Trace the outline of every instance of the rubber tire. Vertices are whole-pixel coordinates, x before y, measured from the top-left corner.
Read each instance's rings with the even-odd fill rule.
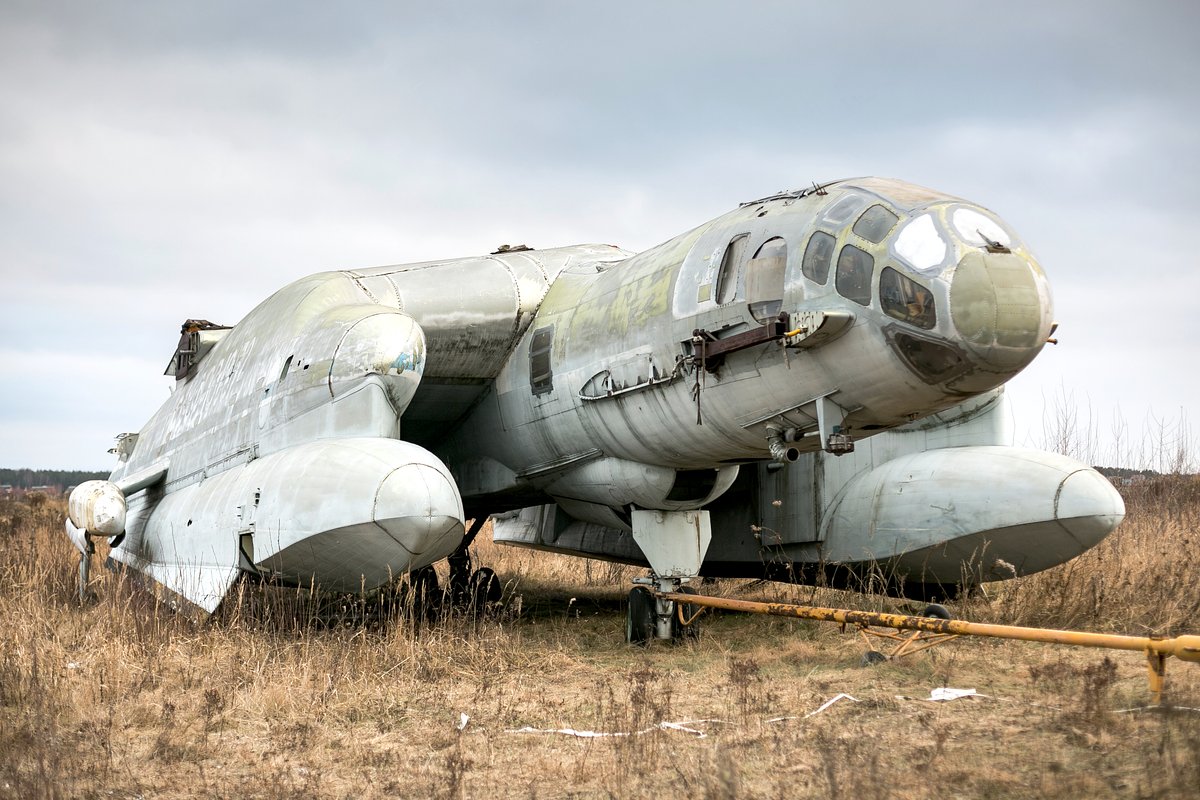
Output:
[[[868,667],[878,664],[885,663],[888,659],[884,653],[873,650],[868,650],[862,655],[861,666]]]
[[[947,608],[939,604],[928,604],[921,616],[946,620],[951,620],[952,616]]]
[[[690,619],[699,609],[694,605],[682,602],[672,615],[671,631],[673,640],[681,640],[685,638],[699,638],[699,626],[698,621],[683,627],[679,621],[679,615],[681,610],[684,617]],[[683,594],[698,594],[696,590],[689,586],[681,586],[678,591]]]
[[[451,605],[459,608],[468,606],[472,601],[473,597],[472,593],[473,585],[472,560],[469,552],[465,552],[453,554],[448,560],[449,570],[448,583],[446,589]]]
[[[500,602],[502,595],[502,585],[494,570],[488,567],[481,567],[472,573],[469,582],[469,596],[472,613],[484,613]]]
[[[423,619],[432,621],[437,618],[441,611],[443,594],[436,571],[431,565],[419,569],[409,574],[409,584],[411,592],[412,613],[414,619]]]
[[[625,637],[628,644],[643,646],[647,646],[650,640],[654,638],[656,625],[656,606],[654,598],[646,587],[636,586],[629,592],[626,613]]]

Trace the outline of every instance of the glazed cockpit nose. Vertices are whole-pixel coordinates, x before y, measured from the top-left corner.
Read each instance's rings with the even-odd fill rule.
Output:
[[[950,304],[952,320],[962,343],[979,368],[995,374],[1014,374],[1031,362],[1043,346],[1051,324],[1052,310],[1045,279],[1037,268],[1022,256],[1005,252],[991,252],[982,249],[969,252],[958,262],[950,287]]]

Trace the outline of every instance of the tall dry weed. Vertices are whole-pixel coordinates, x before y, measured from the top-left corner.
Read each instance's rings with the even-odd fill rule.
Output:
[[[990,602],[967,601],[960,610],[963,616],[1024,625],[1099,630],[1136,635],[1172,635],[1197,631],[1200,618],[1200,552],[1200,476],[1177,476],[1167,475],[1122,488],[1127,508],[1126,520],[1099,545],[1067,563],[1035,575],[985,587]]]
[[[1039,775],[1038,752],[1055,752],[1054,767],[1094,794],[1105,763],[1118,763],[1143,795],[1170,794],[1199,776],[1200,726],[1183,717],[1141,722],[1112,714],[1112,704],[1131,691],[1096,658],[1066,662],[1050,705],[1080,705],[1037,727],[1015,708],[1002,724],[1022,735],[999,739],[977,723],[911,716],[889,681],[940,681],[949,660],[860,671],[858,646],[827,625],[730,616],[710,618],[710,634],[678,645],[632,652],[621,643],[621,600],[636,569],[496,546],[484,535],[477,546],[478,561],[495,567],[505,585],[504,607],[494,616],[453,615],[431,620],[397,602],[321,597],[307,590],[243,584],[218,615],[203,625],[175,612],[119,573],[93,569],[94,601],[79,605],[75,586],[78,556],[62,533],[62,503],[0,502],[0,797],[480,797],[506,793],[533,797],[640,796],[680,790],[703,797],[875,795],[882,775],[892,796],[919,797],[939,781],[953,781],[981,794],[1015,792],[1012,774],[973,777],[952,765],[993,755],[997,740],[1022,749],[1025,778]],[[1128,521],[1103,547],[1055,571],[990,588],[992,601],[973,600],[966,616],[989,615],[1010,622],[1089,626],[1130,633],[1145,625],[1194,630],[1196,562],[1197,486],[1184,483],[1131,488]],[[774,585],[754,587],[775,597],[831,605],[892,602],[825,590]],[[510,734],[524,727],[574,727],[644,735],[588,740]],[[872,704],[840,704],[809,721],[803,715],[837,692],[848,690]],[[662,721],[704,720],[707,737],[655,728]],[[972,645],[960,642],[953,675],[970,674]],[[1092,728],[1109,749],[1092,760]],[[716,591],[732,592],[751,584],[717,583]]]

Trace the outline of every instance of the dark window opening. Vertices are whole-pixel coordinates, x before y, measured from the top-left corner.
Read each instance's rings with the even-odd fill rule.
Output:
[[[711,493],[716,484],[718,471],[714,469],[705,469],[701,470],[678,470],[671,489],[667,495],[666,500],[673,502],[695,502],[703,500]]]
[[[865,211],[858,219],[853,227],[854,233],[873,243],[880,243],[892,229],[898,221],[897,215],[881,205],[874,205]]]
[[[294,355],[289,355],[286,360],[282,368],[278,379],[280,382],[285,379],[288,374],[294,358]]]
[[[873,257],[868,253],[852,245],[845,245],[839,256],[836,277],[836,290],[845,297],[863,306],[869,306],[871,298],[871,280],[874,263]]]
[[[552,392],[553,388],[552,379],[551,354],[553,335],[553,325],[535,331],[532,337],[530,347],[530,380],[532,392],[535,396]]]
[[[901,332],[895,334],[893,341],[897,351],[907,366],[928,383],[942,383],[961,373],[967,367],[959,353],[948,346]]]
[[[715,293],[716,302],[723,305],[731,301],[735,295],[737,284],[737,275],[740,264],[744,257],[748,239],[748,234],[741,234],[730,241],[726,248],[716,282]]]
[[[892,317],[924,329],[933,329],[936,324],[935,300],[930,290],[910,279],[891,267],[886,267],[882,270],[879,285],[881,307],[886,314]]]
[[[777,237],[770,239],[761,246],[747,265],[746,278],[746,292],[750,312],[754,318],[760,322],[766,322],[777,318],[782,309],[787,253],[787,246],[784,238]]]
[[[854,232],[869,242],[880,243],[889,231],[893,229],[900,218],[880,205],[873,205],[858,218],[858,222],[854,223]]]
[[[824,285],[828,277],[835,245],[835,238],[830,234],[818,231],[813,234],[805,251],[802,263],[802,271],[804,275],[815,283]]]

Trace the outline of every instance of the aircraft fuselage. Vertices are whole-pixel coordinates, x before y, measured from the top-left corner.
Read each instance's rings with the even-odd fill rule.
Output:
[[[121,463],[110,480],[129,500],[128,522],[112,557],[141,570],[210,611],[238,572],[251,571],[285,580],[366,589],[450,555],[463,539],[465,520],[547,503],[563,512],[558,529],[576,523],[623,536],[638,509],[680,513],[708,507],[731,489],[742,465],[787,464],[806,454],[839,456],[872,435],[935,414],[1002,385],[1037,356],[1052,328],[1052,308],[1047,278],[1024,242],[993,213],[963,200],[897,181],[861,178],[752,202],[638,255],[600,244],[543,250],[505,249],[488,256],[313,275],[278,291],[232,329],[185,330],[175,363],[176,391],[142,430],[119,444]],[[631,560],[630,541],[600,537],[558,550]],[[513,542],[553,548],[553,541],[514,538]],[[796,544],[820,542],[822,537],[797,533]],[[716,552],[726,532],[714,532]]]

